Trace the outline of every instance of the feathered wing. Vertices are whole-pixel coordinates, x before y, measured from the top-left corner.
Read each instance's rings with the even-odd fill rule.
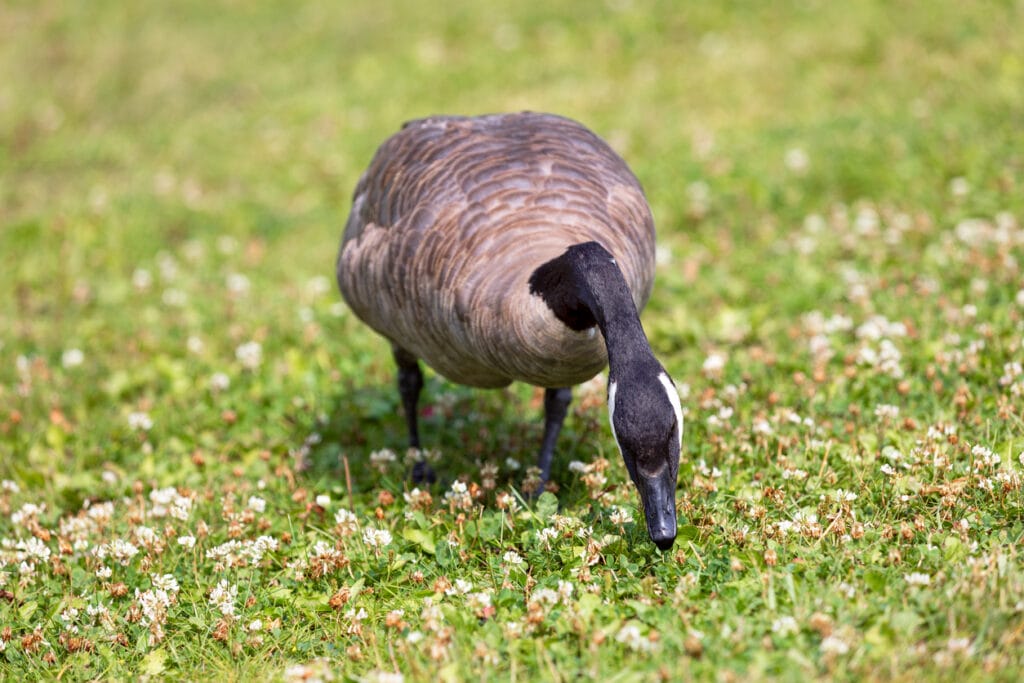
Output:
[[[532,271],[573,244],[596,239],[614,254],[640,309],[652,290],[655,228],[639,184],[621,159],[590,131],[567,119],[538,113],[469,118],[449,117],[412,121],[383,144],[358,185],[338,260],[338,285],[353,311],[374,329],[421,358],[451,380],[478,386],[500,386],[517,379],[544,386],[569,386],[594,376],[606,363],[604,344],[596,331],[573,332],[557,320],[539,297],[529,294],[528,281]]]

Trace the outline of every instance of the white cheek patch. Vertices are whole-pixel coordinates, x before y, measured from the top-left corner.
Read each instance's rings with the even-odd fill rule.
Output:
[[[615,423],[614,418],[617,383],[613,381],[610,383],[608,395],[608,400],[609,420],[614,439],[621,455],[622,449],[617,436],[615,428]]]
[[[666,391],[667,397],[673,408],[676,414],[679,444],[681,450],[682,442],[683,418],[680,400],[677,389],[671,379],[665,373],[661,373],[658,378]]]

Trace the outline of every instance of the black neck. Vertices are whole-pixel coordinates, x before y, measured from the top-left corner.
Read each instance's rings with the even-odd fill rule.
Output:
[[[595,241],[570,246],[564,254],[544,264],[533,273],[530,280],[531,293],[541,296],[557,317],[570,328],[579,331],[597,325],[603,334],[608,352],[610,371],[614,377],[618,367],[654,358],[643,329],[631,294],[622,273],[611,254]]]

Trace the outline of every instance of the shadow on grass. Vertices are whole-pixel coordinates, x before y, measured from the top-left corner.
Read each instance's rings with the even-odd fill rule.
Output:
[[[431,488],[441,491],[462,474],[479,481],[479,467],[489,462],[499,468],[498,486],[519,488],[527,468],[534,465],[542,436],[543,412],[530,387],[523,385],[496,390],[471,389],[432,377],[427,380],[420,403],[419,427],[424,449],[440,451],[440,458],[432,464],[439,481]],[[391,449],[402,460],[407,448],[408,436],[397,390],[392,385],[350,386],[326,398],[323,411],[328,419],[318,430],[322,440],[310,446],[306,477],[326,476],[344,478],[344,460],[347,459],[354,492],[367,492],[379,484],[379,475],[371,469],[370,456],[376,450]],[[591,460],[598,447],[600,423],[591,410],[583,414],[571,413],[565,424],[556,449],[552,479],[561,486],[568,486],[572,480],[567,467],[571,460]],[[404,477],[407,482],[412,467],[405,467]],[[519,464],[518,469],[509,464],[511,460]]]

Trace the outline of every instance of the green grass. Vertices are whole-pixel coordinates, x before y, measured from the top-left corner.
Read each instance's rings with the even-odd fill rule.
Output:
[[[172,679],[369,679],[399,671],[408,680],[599,680],[1019,679],[1024,657],[1024,585],[1022,504],[1024,348],[1024,5],[1017,3],[832,3],[518,2],[502,9],[478,2],[253,3],[12,1],[0,7],[0,479],[0,678],[131,679],[145,674]],[[640,176],[655,212],[663,255],[644,323],[659,357],[683,389],[687,421],[679,486],[680,536],[671,553],[653,549],[608,428],[601,385],[578,393],[555,459],[557,495],[526,506],[517,496],[540,439],[539,395],[530,387],[474,392],[429,375],[422,429],[442,478],[429,503],[411,504],[403,459],[376,468],[370,453],[404,444],[404,428],[387,348],[343,307],[332,283],[334,255],[355,182],[379,142],[407,119],[433,113],[478,113],[527,108],[577,117],[614,144]],[[478,494],[461,509],[444,498],[457,480]],[[374,549],[363,538],[368,529],[388,529],[391,543]],[[236,351],[255,340],[262,354],[247,367]],[[355,512],[351,536],[335,520],[341,509]],[[125,540],[138,551],[122,563],[111,553]]]

